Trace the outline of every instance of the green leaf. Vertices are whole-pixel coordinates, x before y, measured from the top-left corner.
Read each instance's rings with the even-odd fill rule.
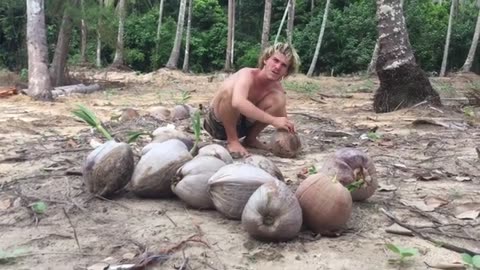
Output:
[[[375,132],[368,132],[367,135],[368,138],[373,141],[377,140],[381,138],[381,135]]]
[[[134,131],[132,132],[128,132],[128,138],[127,143],[131,143],[136,141],[139,137],[143,135],[147,135],[151,136],[151,133],[147,132],[138,131]]]
[[[393,252],[399,254],[401,254],[401,252],[399,248],[399,247],[396,246],[396,245],[389,243],[385,245],[387,246],[386,247]]]
[[[472,260],[472,264],[475,268],[479,268],[480,270],[480,255],[477,255],[473,256]]]
[[[360,180],[355,181],[347,185],[347,189],[351,192],[353,192],[357,190],[363,186],[364,182],[361,178]]]
[[[463,263],[464,261],[466,264],[473,265],[473,261],[472,256],[466,253],[463,253],[462,256]]]
[[[413,256],[418,255],[418,250],[414,248],[399,248],[401,256],[404,257],[409,257]]]
[[[40,201],[32,204],[31,205],[32,210],[37,214],[43,214],[45,213],[47,209],[47,205],[44,202]]]
[[[311,165],[313,166],[309,167],[308,172],[309,175],[315,174],[317,173],[317,169],[316,169],[315,165]]]

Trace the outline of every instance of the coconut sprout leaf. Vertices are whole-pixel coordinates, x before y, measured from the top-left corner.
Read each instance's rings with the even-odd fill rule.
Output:
[[[396,246],[396,245],[389,243],[387,243],[386,246],[388,249],[395,253],[400,254],[401,254],[401,252],[399,248],[399,247]]]
[[[473,260],[472,256],[466,253],[464,253],[463,252],[462,257],[463,262],[469,265],[473,265]]]
[[[472,257],[472,265],[476,268],[480,269],[480,255],[476,255]]]
[[[357,190],[362,187],[362,186],[364,182],[363,180],[357,180],[347,185],[347,189],[351,192],[353,192]]]
[[[414,248],[404,248],[398,247],[398,248],[400,251],[401,256],[404,257],[409,257],[413,256],[418,255],[418,250]]]
[[[148,132],[137,131],[127,132],[128,138],[127,143],[131,143],[136,141],[140,136],[145,135],[152,136],[152,134]]]
[[[200,139],[201,127],[200,111],[199,113],[198,109],[194,114],[192,121],[193,131],[194,129],[195,141],[198,143]]]
[[[14,263],[15,258],[27,252],[23,249],[16,249],[11,252],[0,250],[0,265],[3,264],[10,264]]]
[[[77,109],[73,110],[72,113],[93,128],[97,129],[98,131],[102,133],[103,136],[109,140],[113,139],[112,138],[112,137],[102,125],[101,121],[100,121],[92,111],[83,105],[81,104],[77,104]]]
[[[315,165],[312,165],[312,166],[308,168],[308,174],[310,175],[315,174],[317,173],[317,169],[316,169]]]
[[[44,214],[46,212],[47,208],[47,204],[41,201],[40,201],[32,204],[31,205],[32,210],[37,214]]]

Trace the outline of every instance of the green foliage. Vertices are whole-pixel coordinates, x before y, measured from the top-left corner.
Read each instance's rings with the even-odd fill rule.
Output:
[[[360,180],[357,180],[347,185],[346,187],[348,191],[353,192],[357,190],[363,186],[364,182],[362,179],[358,179]]]
[[[11,264],[15,263],[15,259],[19,256],[20,256],[27,252],[23,249],[14,249],[12,252],[8,251],[0,250],[0,265]]]
[[[318,172],[315,165],[311,165],[308,169],[308,174],[311,175],[316,174]]]
[[[33,203],[30,205],[32,210],[35,214],[44,214],[46,212],[47,208],[47,204],[41,201],[40,201],[38,202]]]
[[[398,255],[398,258],[389,260],[390,263],[397,263],[401,264],[405,262],[406,259],[414,256],[418,255],[418,250],[414,248],[405,248],[389,243],[385,245],[387,246],[386,247],[393,252]]]
[[[480,269],[480,255],[471,256],[471,255],[464,253],[462,255],[462,259],[465,265],[466,264],[470,269],[477,270],[475,269]]]
[[[127,135],[128,136],[127,143],[132,143],[139,139],[142,136],[146,135],[150,137],[150,138],[154,138],[153,137],[152,133],[148,132],[138,131],[130,131],[132,132],[128,132]]]
[[[288,81],[284,81],[283,85],[287,91],[292,91],[309,94],[312,94],[319,91],[320,90],[320,86],[318,84],[308,81],[296,82],[298,81],[290,81],[286,80]]]

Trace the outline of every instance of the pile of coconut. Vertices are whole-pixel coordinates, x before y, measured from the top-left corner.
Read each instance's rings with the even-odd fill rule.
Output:
[[[241,220],[244,230],[254,238],[266,241],[285,241],[296,237],[304,225],[315,233],[325,234],[336,233],[344,229],[352,213],[352,200],[365,200],[373,194],[377,187],[375,168],[370,158],[360,150],[349,148],[337,150],[315,173],[310,175],[294,190],[284,182],[284,178],[280,170],[271,159],[260,155],[252,155],[235,161],[225,147],[218,144],[208,144],[192,152],[195,147],[193,141],[183,133],[171,128],[162,127],[153,132],[154,139],[142,149],[139,160],[135,164],[133,152],[129,144],[110,140],[95,149],[86,157],[83,169],[83,177],[89,191],[100,196],[108,197],[125,188],[139,197],[160,199],[175,196],[192,208],[203,210],[214,209],[229,219]],[[297,135],[286,132],[277,131],[272,134],[271,144],[272,152],[280,157],[295,157],[302,148]]]

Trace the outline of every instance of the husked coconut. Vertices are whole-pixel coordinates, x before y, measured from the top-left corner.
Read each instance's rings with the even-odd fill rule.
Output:
[[[160,127],[153,131],[152,136],[154,137],[152,141],[154,143],[159,143],[172,139],[177,139],[181,141],[186,145],[188,150],[189,150],[193,147],[194,143],[194,139],[186,133],[176,130],[174,126],[168,125],[166,126]]]
[[[253,192],[260,186],[265,183],[272,181],[278,181],[277,179],[265,171],[259,168],[249,164],[229,164],[219,169],[208,181],[208,190],[216,209],[230,219],[240,219],[245,205]]]
[[[229,164],[233,163],[233,159],[232,157],[226,148],[218,144],[211,144],[204,146],[199,149],[198,156],[212,156],[218,158],[222,160],[226,163]]]
[[[292,158],[296,157],[301,150],[301,141],[296,133],[290,132],[283,130],[276,130],[271,137],[270,143],[270,147],[273,154],[280,157],[288,158]]]
[[[210,156],[197,156],[186,163],[177,171],[175,179],[172,184],[172,191],[183,201],[194,208],[201,209],[211,209],[215,207],[208,193],[208,181],[210,177],[222,167],[226,165],[226,163],[216,157]]]
[[[353,201],[362,201],[367,199],[373,195],[378,187],[378,184],[375,167],[370,157],[361,150],[353,148],[343,148],[336,151],[334,155],[328,160],[320,170],[324,173],[328,173],[331,175],[336,175],[337,178],[344,186],[348,186],[352,184],[356,184],[351,193]]]
[[[350,193],[334,176],[318,173],[309,176],[299,185],[295,194],[299,202],[302,209],[304,222],[313,232],[323,234],[329,234],[338,232],[342,230],[350,218],[352,211],[352,199]]]
[[[85,184],[90,192],[104,197],[108,197],[124,187],[130,180],[134,169],[134,160],[132,151],[129,144],[115,142],[114,140],[110,140],[93,150],[85,159],[83,169],[83,176]]]
[[[260,240],[273,241],[285,241],[294,238],[300,231],[302,224],[302,210],[295,195],[285,183],[278,181],[272,181],[262,185],[251,195],[242,213],[242,224],[244,228],[252,237]]]
[[[131,188],[134,193],[141,197],[149,197],[158,198],[169,197],[173,195],[171,188],[171,183],[175,176],[176,171],[187,162],[193,158],[182,142],[176,139],[171,139],[153,147],[145,154],[140,159],[134,171],[131,182]]]
[[[250,155],[244,159],[245,164],[250,164],[260,168],[271,174],[273,176],[282,181],[284,181],[284,179],[283,175],[281,171],[272,160],[271,160],[266,157],[259,155]]]
[[[184,104],[180,104],[182,105],[175,105],[172,110],[172,119],[177,120],[182,120],[190,118],[191,112],[191,106]]]
[[[140,117],[140,115],[137,110],[131,108],[127,108],[123,110],[121,115],[119,119],[122,123],[123,122],[134,120]]]
[[[158,120],[162,121],[166,121],[171,119],[171,111],[167,108],[163,106],[154,106],[156,107],[149,108],[148,111],[151,116]]]
[[[156,147],[162,146],[163,142],[150,142],[142,148],[141,153],[142,156],[146,154],[147,152]],[[188,150],[187,146],[184,143],[183,146],[186,149],[184,150]]]

